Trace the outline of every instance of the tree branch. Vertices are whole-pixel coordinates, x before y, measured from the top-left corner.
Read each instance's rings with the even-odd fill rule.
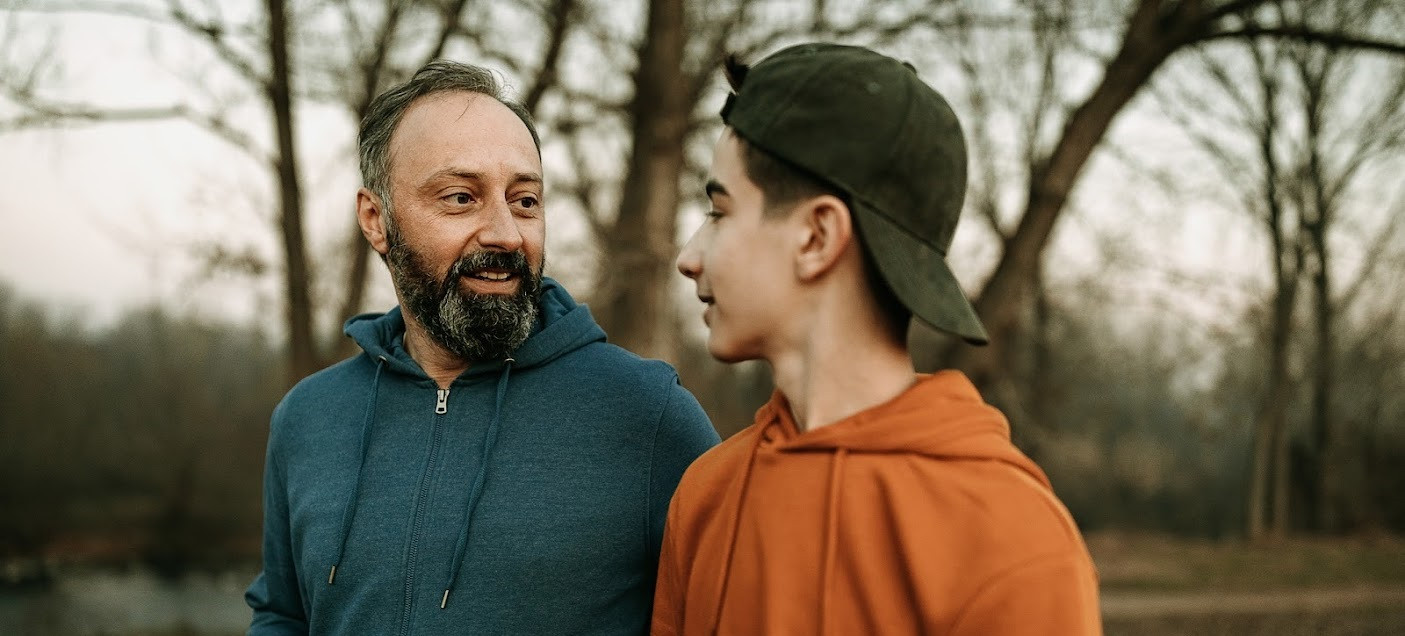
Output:
[[[270,81],[266,74],[258,70],[252,62],[230,46],[226,36],[229,31],[225,26],[202,21],[187,12],[178,0],[167,0],[171,21],[184,28],[192,35],[207,42],[219,58],[231,67],[242,77],[266,91],[269,87]]]
[[[576,8],[576,0],[554,0],[548,15],[549,27],[548,39],[542,62],[531,82],[531,86],[526,92],[522,102],[528,111],[535,114],[538,106],[546,91],[557,85],[557,72],[558,62],[566,39],[570,32],[570,28]]]
[[[1400,55],[1405,55],[1405,43],[1397,43],[1360,37],[1340,32],[1325,32],[1302,26],[1265,27],[1253,25],[1224,31],[1215,31],[1193,38],[1188,44],[1193,44],[1235,38],[1273,38],[1294,40],[1336,48],[1354,49]]]

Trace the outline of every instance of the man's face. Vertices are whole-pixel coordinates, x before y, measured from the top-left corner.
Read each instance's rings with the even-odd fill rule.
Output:
[[[541,162],[529,131],[516,115],[491,97],[465,92],[433,94],[415,101],[404,114],[391,139],[389,175],[393,214],[386,227],[386,259],[402,305],[440,345],[467,361],[505,358],[528,337],[536,316],[544,256],[545,234]]]
[[[717,359],[728,362],[769,357],[782,335],[785,316],[792,310],[794,279],[789,255],[798,236],[791,218],[763,216],[764,195],[746,174],[741,145],[729,128],[715,145],[710,180],[707,188],[712,208],[705,221],[684,246],[677,260],[678,271],[696,283],[698,298],[705,303],[703,318],[709,328],[708,351]]]

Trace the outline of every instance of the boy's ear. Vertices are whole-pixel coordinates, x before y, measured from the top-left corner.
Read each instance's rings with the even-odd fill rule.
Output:
[[[367,188],[362,186],[357,193],[357,219],[364,237],[375,251],[383,256],[388,253],[388,242],[386,238],[384,219],[382,213],[383,205],[378,196]]]
[[[800,248],[796,256],[796,275],[801,281],[808,282],[820,278],[835,267],[854,239],[854,230],[850,208],[840,199],[832,195],[822,195],[805,201],[794,213],[800,215]]]

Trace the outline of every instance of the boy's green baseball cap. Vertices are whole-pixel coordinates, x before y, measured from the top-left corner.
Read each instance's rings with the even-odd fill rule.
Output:
[[[847,193],[864,247],[896,296],[914,315],[934,328],[959,336],[973,344],[985,344],[989,337],[945,260],[961,211],[966,185],[966,150],[960,124],[947,102],[919,78],[912,66],[862,47],[824,43],[807,43],[786,48],[733,75],[734,92],[722,110],[723,121],[748,142]]]

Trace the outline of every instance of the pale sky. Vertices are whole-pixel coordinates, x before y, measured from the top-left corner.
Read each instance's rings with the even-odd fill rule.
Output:
[[[256,311],[274,312],[279,307],[275,276],[267,276],[256,287],[243,280],[201,280],[182,246],[198,240],[235,247],[251,245],[276,258],[276,240],[263,216],[274,207],[269,172],[189,123],[169,122],[112,123],[0,135],[0,216],[11,238],[0,254],[0,279],[30,299],[57,303],[100,324],[134,306],[155,301],[175,308],[243,320]],[[1130,302],[1156,295],[1158,302],[1183,302],[1186,311],[1212,318],[1232,303],[1245,301],[1245,281],[1262,280],[1262,239],[1243,215],[1224,211],[1193,192],[1174,202],[1102,153],[1091,164],[1074,201],[1081,210],[1066,215],[1059,225],[1049,274],[1057,280],[1076,280],[1096,275]],[[177,72],[152,64],[142,28],[117,28],[103,20],[64,19],[55,52],[62,65],[60,91],[47,95],[129,105],[163,105],[189,89]],[[333,108],[298,111],[311,253],[326,253],[340,245],[351,221],[355,189],[359,183],[352,156],[355,128],[345,115]],[[1182,136],[1139,108],[1123,114],[1111,134],[1116,143],[1162,163],[1195,161]],[[570,282],[585,265],[582,255],[568,252],[583,230],[581,221],[559,207],[549,219],[549,273]],[[963,280],[975,282],[988,271],[994,255],[975,218],[964,219],[953,253],[954,266]],[[1136,256],[1141,267],[1212,275],[1210,291],[1179,288],[1173,279],[1148,278],[1144,269],[1103,274],[1102,249],[1110,244]],[[371,305],[389,307],[394,301],[382,265],[374,263]],[[256,111],[240,122],[248,134],[267,140],[269,123]],[[19,40],[20,50],[33,50],[36,35],[30,30]],[[697,217],[686,214],[681,222],[684,235],[692,231]],[[1186,188],[1202,191],[1192,170]]]

